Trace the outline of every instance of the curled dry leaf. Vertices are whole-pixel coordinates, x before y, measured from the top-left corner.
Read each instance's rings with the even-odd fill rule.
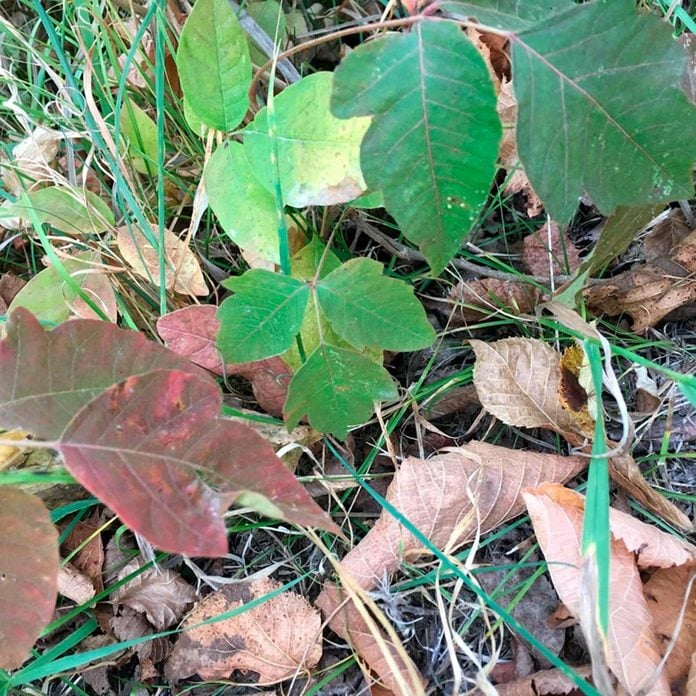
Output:
[[[559,227],[554,221],[543,225],[536,231],[526,236],[523,240],[523,263],[525,270],[531,274],[548,277],[573,273],[581,264],[579,252],[566,233],[561,234]]]
[[[8,486],[1,486],[0,491],[0,605],[0,667],[4,669],[15,669],[21,666],[42,629],[52,618],[56,599],[59,558],[57,532],[52,522],[48,511],[38,497]]]
[[[0,170],[3,183],[6,189],[16,197],[26,190],[31,190],[37,182],[50,181],[57,174],[52,170],[51,165],[56,156],[60,142],[66,137],[64,133],[38,126],[23,140],[15,145],[12,150],[11,166],[4,167]]]
[[[187,244],[170,231],[165,230],[164,243],[166,254],[166,263],[165,278],[166,288],[185,295],[206,296],[209,292],[199,262]],[[159,251],[151,245],[142,232],[134,227],[122,227],[117,230],[116,243],[123,258],[137,274],[156,285],[160,285],[159,258]],[[157,237],[157,232],[153,229],[153,235]]]
[[[146,569],[133,578],[117,588],[111,596],[112,603],[123,605],[146,615],[149,622],[160,632],[178,622],[186,610],[196,600],[196,593],[193,587],[183,580],[179,573],[169,569],[151,567]],[[142,560],[136,558],[125,566],[119,573],[117,579],[120,581],[143,566]]]
[[[531,284],[520,281],[486,278],[470,281],[461,281],[450,290],[449,299],[458,304],[451,321],[455,326],[470,321],[480,320],[482,316],[494,314],[500,310],[517,315],[527,313],[533,310],[541,298],[541,292]]]
[[[543,210],[543,204],[532,187],[527,176],[521,166],[517,151],[516,140],[517,103],[514,94],[511,80],[503,78],[498,96],[497,110],[503,126],[503,138],[501,144],[499,156],[502,166],[507,170],[509,175],[504,193],[510,195],[520,193],[525,196],[527,203],[526,214],[533,218]]]
[[[558,397],[560,382],[560,355],[543,341],[524,338],[508,338],[489,343],[478,340],[470,341],[476,355],[473,380],[482,405],[493,415],[508,425],[526,427],[542,427],[557,431],[573,444],[582,444],[584,437],[576,419],[562,407]]]
[[[672,250],[684,241],[692,231],[687,222],[683,212],[679,209],[673,209],[668,211],[666,216],[657,223],[645,237],[644,242],[644,255],[646,262],[657,261],[662,258],[669,257]]]
[[[696,300],[696,280],[689,276],[696,268],[696,263],[693,259],[696,246],[696,230],[673,248],[668,259],[662,258],[633,268],[586,289],[584,293],[588,306],[594,313],[616,316],[626,312],[633,320],[632,330],[638,333],[642,333],[659,322],[671,312]]]
[[[71,562],[77,570],[89,578],[98,593],[103,589],[102,573],[105,555],[102,540],[99,531],[99,516],[96,510],[91,519],[80,521],[70,529],[61,546],[64,553],[71,556]]]
[[[260,407],[272,416],[282,416],[283,409],[292,372],[282,358],[278,356],[245,364],[223,364],[221,356],[215,341],[221,324],[216,316],[217,308],[213,305],[197,305],[183,308],[163,316],[157,321],[157,332],[171,350],[188,358],[193,362],[216,374],[237,374],[249,380],[256,399]]]
[[[454,449],[425,461],[411,457],[403,462],[387,492],[387,500],[437,547],[461,545],[471,540],[478,530],[483,534],[521,512],[524,504],[519,491],[544,481],[567,481],[581,471],[587,463],[582,458],[525,452],[473,441],[466,446]],[[342,567],[365,589],[370,589],[398,567],[403,559],[412,560],[425,552],[420,541],[384,510],[374,526],[355,548],[342,560]],[[361,655],[383,682],[388,683],[392,678],[384,672],[383,653],[364,625],[354,629],[346,617],[354,618],[356,609],[348,607],[341,610],[331,622],[332,629],[358,647]],[[326,618],[332,617],[341,604],[333,585],[328,583],[317,602]]]
[[[613,508],[610,512],[611,546],[608,648],[607,664],[624,688],[630,693],[636,693],[651,684],[661,658],[660,646],[655,636],[651,615],[643,595],[639,567],[655,566],[669,568],[685,565],[693,566],[696,561],[696,548]],[[529,489],[523,494],[537,537],[547,562],[553,583],[559,596],[568,609],[582,624],[581,595],[589,590],[583,587],[581,546],[584,497],[560,485],[545,483],[535,490]],[[661,673],[648,693],[668,695],[670,691],[666,676]]]
[[[673,694],[684,693],[684,687],[690,673],[692,656],[696,654],[696,584],[692,581],[696,572],[693,566],[682,566],[674,568],[657,569],[644,585],[644,593],[648,608],[653,618],[653,629],[661,647],[660,652],[664,655],[669,648],[669,654],[665,667],[665,675]],[[678,620],[684,608],[683,621]],[[670,643],[673,639],[675,644],[670,648]]]
[[[537,672],[529,676],[509,683],[496,685],[497,696],[564,696],[568,694],[576,693],[577,687],[573,681],[558,669],[550,669]],[[588,679],[591,675],[591,668],[587,666],[573,668],[575,672],[581,679]]]
[[[188,627],[237,609],[280,588],[280,583],[268,578],[255,581],[227,585],[198,602],[184,619],[182,626],[183,630],[166,665],[165,674],[174,683],[197,672],[203,679],[227,678],[235,669],[258,674],[258,684],[274,684],[314,667],[321,657],[321,624],[319,613],[300,595],[290,592],[283,592],[255,607],[229,618],[186,630]]]
[[[85,575],[78,570],[70,563],[66,563],[59,568],[57,585],[58,593],[79,605],[86,603],[95,596],[95,588],[91,580]]]

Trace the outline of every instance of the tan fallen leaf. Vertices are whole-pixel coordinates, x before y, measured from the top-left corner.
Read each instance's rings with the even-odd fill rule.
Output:
[[[466,322],[479,320],[484,316],[497,313],[501,310],[517,315],[531,312],[541,298],[541,293],[537,288],[525,282],[492,278],[486,278],[477,280],[461,281],[450,290],[449,297],[457,306],[452,315],[452,324],[456,326]]]
[[[84,280],[81,284],[82,290],[110,321],[116,323],[118,316],[118,309],[115,291],[107,274],[91,268],[84,274]],[[99,315],[83,298],[78,296],[72,303],[67,303],[71,312],[76,318],[89,319],[102,319]]]
[[[585,439],[575,418],[563,408],[558,398],[560,382],[560,355],[540,339],[508,338],[489,343],[478,340],[469,340],[476,354],[473,381],[482,404],[490,413],[508,425],[534,428],[541,427],[557,431],[573,444],[581,444]]]
[[[641,265],[636,265],[632,269],[600,282],[586,289],[583,294],[590,310],[596,314],[614,316],[626,313],[633,319],[632,330],[638,333],[642,333],[659,322],[671,312],[696,301],[696,280],[690,276],[696,267],[694,259],[696,248],[696,230],[671,249],[669,259],[664,257]]]
[[[5,273],[0,276],[0,312],[5,314],[12,301],[18,292],[26,285],[27,281],[20,278],[12,273]]]
[[[669,685],[663,673],[656,677],[656,671],[662,657],[652,624],[652,618],[643,595],[639,566],[658,566],[693,565],[696,561],[696,549],[654,527],[641,522],[627,514],[612,509],[610,513],[611,543],[609,617],[609,629],[607,637],[607,664],[622,686],[631,694],[646,688],[650,694],[670,694]],[[583,587],[581,543],[584,506],[584,498],[575,492],[556,484],[544,483],[536,489],[528,489],[523,494],[539,543],[546,559],[554,586],[561,600],[572,614],[583,624],[582,595],[588,590]],[[591,631],[591,627],[583,626],[584,631]]]
[[[102,540],[99,531],[99,516],[97,510],[90,518],[80,521],[70,529],[61,546],[64,553],[70,556],[71,563],[79,571],[89,578],[97,592],[101,592],[103,588],[102,574],[105,555]]]
[[[496,685],[497,696],[562,696],[576,692],[577,687],[574,682],[558,669],[550,669],[537,672],[531,675],[509,683]],[[591,668],[587,666],[573,668],[576,674],[583,679],[588,679],[591,675]]]
[[[581,259],[578,250],[565,232],[561,234],[560,228],[554,221],[549,224],[545,223],[537,230],[526,236],[523,240],[523,249],[522,260],[526,271],[531,274],[548,277],[571,274],[581,265]]]
[[[302,596],[291,592],[284,592],[256,607],[229,618],[185,631],[180,636],[166,665],[165,674],[170,681],[175,682],[196,673],[204,679],[228,678],[235,669],[258,674],[258,683],[262,685],[277,683],[314,667],[321,657],[321,623],[318,611],[312,608]],[[282,587],[276,580],[265,578],[256,581],[227,585],[198,602],[183,620],[182,628],[192,626],[208,619],[241,607]]]
[[[58,575],[58,593],[80,605],[85,603],[92,599],[95,595],[95,590],[94,586],[89,578],[78,570],[70,563],[66,563],[59,568]]]
[[[0,446],[0,471],[13,465],[18,459],[24,448],[5,444]],[[28,433],[21,431],[10,431],[8,432],[3,432],[1,436],[3,440],[9,440],[14,441],[27,439]]]
[[[619,456],[609,458],[609,468],[612,479],[641,504],[675,526],[689,532],[694,531],[694,522],[667,498],[654,489],[646,480],[632,456],[628,454],[623,454]]]
[[[414,684],[410,674],[417,671],[414,664],[407,665],[402,658],[403,651],[399,651],[381,630],[379,642],[368,626],[352,600],[338,587],[331,583],[326,583],[315,604],[321,611],[331,630],[349,642],[353,650],[381,682],[387,693],[404,694],[400,684],[413,685],[412,693],[422,691],[422,684]],[[385,648],[396,666],[395,671],[385,656]]]
[[[527,176],[521,166],[516,146],[516,135],[517,105],[511,80],[503,79],[501,83],[498,98],[497,110],[503,126],[503,137],[500,148],[499,158],[503,167],[508,171],[508,177],[504,193],[510,195],[521,193],[525,196],[527,203],[526,211],[528,216],[535,217],[543,210],[543,204],[532,187]]]
[[[690,674],[692,656],[696,655],[696,587],[693,580],[696,570],[693,566],[681,566],[675,568],[659,569],[653,573],[644,585],[644,592],[648,608],[653,618],[652,625],[663,655],[670,650],[665,667],[665,675],[673,694],[683,693]],[[680,622],[682,608],[685,613]],[[674,646],[669,645],[674,639]]]
[[[691,658],[691,664],[687,683],[685,691],[686,696],[696,696],[696,651]]]
[[[12,150],[11,166],[4,166],[0,170],[5,188],[15,196],[33,189],[37,183],[50,181],[57,175],[50,166],[57,155],[58,148],[62,140],[66,137],[64,133],[38,126],[23,140],[15,145]]]
[[[172,232],[165,230],[164,242],[167,264],[165,275],[166,288],[179,293],[188,295],[203,296],[209,293],[199,262],[189,247]],[[134,227],[122,227],[117,230],[116,243],[123,258],[137,274],[159,287],[160,282],[159,263],[159,251],[148,242],[143,233]],[[157,232],[153,230],[155,237]]]
[[[161,631],[175,624],[196,599],[196,591],[177,573],[169,569],[150,567],[116,589],[110,597],[112,604],[125,606],[145,614],[148,620],[156,629]],[[139,558],[135,558],[119,571],[117,579],[121,580],[141,567],[145,563]]]
[[[683,213],[680,209],[673,209],[668,211],[667,215],[656,224],[644,238],[644,257],[647,262],[655,261],[664,257],[669,257],[671,251],[688,237],[692,230],[689,226]]]
[[[477,531],[484,534],[522,511],[524,506],[520,493],[523,488],[545,481],[567,481],[585,468],[586,462],[583,458],[534,453],[500,447],[481,442],[470,442],[466,446],[449,450],[426,461],[411,457],[403,462],[387,492],[387,500],[438,548],[453,548],[471,541]],[[361,588],[370,589],[399,567],[402,560],[413,560],[427,552],[417,538],[409,532],[388,512],[383,511],[374,526],[355,548],[350,551],[341,563],[343,570],[351,575]],[[394,684],[393,677],[386,672],[383,652],[365,625],[355,623],[357,608],[342,604],[343,597],[333,584],[327,583],[316,602],[328,620],[332,616],[331,629],[351,642],[362,657],[385,684]]]

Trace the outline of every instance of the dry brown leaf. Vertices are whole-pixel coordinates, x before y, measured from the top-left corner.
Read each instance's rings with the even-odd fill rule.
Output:
[[[671,312],[696,301],[696,280],[689,276],[696,268],[696,230],[671,249],[670,258],[661,257],[655,261],[636,266],[630,270],[596,284],[583,291],[589,309],[595,313],[616,316],[626,312],[633,320],[632,330],[638,333],[642,333],[659,322]]]
[[[85,603],[92,599],[95,595],[95,589],[90,579],[69,563],[66,563],[58,569],[58,593],[80,605]]]
[[[512,86],[512,81],[503,78],[498,97],[497,110],[503,126],[503,137],[500,149],[499,158],[503,167],[507,170],[509,175],[504,193],[510,195],[522,193],[527,201],[527,215],[533,217],[539,214],[543,209],[543,204],[533,189],[527,176],[521,166],[516,147],[516,133],[517,105]]]
[[[609,469],[612,479],[641,504],[678,528],[691,532],[695,529],[693,522],[677,507],[672,502],[657,491],[647,482],[635,461],[628,453],[619,456],[609,458]]]
[[[372,633],[355,605],[342,590],[331,583],[326,583],[315,604],[319,608],[332,631],[350,643],[354,652],[378,678],[383,686],[391,693],[402,694],[400,683],[413,686],[413,692],[422,691],[422,683],[414,685],[410,674],[418,671],[413,664],[407,665],[402,658],[402,654],[384,633],[380,632],[381,646]],[[387,650],[397,668],[395,673],[386,657],[382,645]]]
[[[12,150],[11,167],[2,167],[2,180],[7,190],[17,197],[26,190],[31,190],[37,182],[49,181],[56,175],[50,166],[56,156],[60,142],[65,138],[65,134],[38,125],[29,136],[14,146]]]
[[[688,680],[685,691],[686,696],[696,696],[696,651],[691,658],[691,663]]]
[[[493,415],[507,424],[512,426],[549,428],[561,434],[571,443],[577,445],[583,443],[584,437],[576,419],[562,407],[558,397],[560,382],[560,355],[540,339],[509,338],[489,343],[478,340],[469,340],[476,355],[473,380],[482,405]]]
[[[88,271],[84,282],[81,286],[82,290],[110,321],[116,323],[118,316],[118,310],[115,292],[107,274],[99,271]],[[86,319],[99,319],[103,318],[91,308],[83,298],[78,296],[70,306],[70,310],[75,317]]]
[[[165,230],[164,243],[167,259],[165,278],[166,288],[179,293],[188,295],[203,296],[209,293],[198,259],[187,245],[172,232]],[[158,286],[160,281],[159,272],[159,252],[148,242],[143,233],[134,227],[122,227],[117,230],[116,243],[123,258],[131,267],[135,273]],[[158,235],[154,229],[153,234]]]
[[[100,526],[97,510],[88,520],[80,521],[70,530],[62,544],[63,552],[67,555],[80,548],[70,559],[75,568],[89,578],[97,592],[101,592],[103,588],[102,573],[105,555],[101,536],[98,532]]]
[[[496,685],[498,696],[563,696],[575,692],[577,688],[571,679],[557,669],[550,669],[537,672],[527,677],[506,684]],[[585,680],[591,677],[591,668],[587,666],[573,668],[577,675]]]
[[[254,672],[259,675],[258,683],[263,685],[277,683],[315,666],[321,657],[321,623],[319,613],[300,595],[290,592],[284,592],[254,608],[227,619],[184,631],[179,638],[167,663],[165,673],[170,681],[176,682],[195,673],[206,679],[226,678],[236,669]],[[267,577],[256,581],[228,585],[204,598],[185,616],[182,627],[191,626],[244,605],[280,588],[281,584]]]
[[[169,569],[150,567],[116,589],[110,599],[114,605],[120,604],[145,614],[149,622],[158,630],[164,630],[177,622],[196,598],[196,593],[193,587],[183,580],[179,574]],[[143,565],[143,561],[137,557],[119,571],[117,579],[121,580],[135,571]]]
[[[449,291],[449,299],[456,303],[457,307],[452,316],[452,324],[456,326],[466,322],[480,320],[482,316],[494,314],[501,310],[517,315],[531,312],[541,298],[541,293],[537,288],[525,282],[492,278],[485,278],[476,280],[461,281]]]
[[[12,273],[5,273],[0,276],[0,313],[5,314],[15,296],[27,282]]]
[[[677,568],[660,569],[655,572],[644,585],[644,592],[648,607],[653,619],[653,629],[661,647],[661,654],[665,654],[677,628],[679,616],[684,604],[685,610],[683,620],[679,626],[679,632],[665,665],[665,675],[673,694],[684,693],[690,672],[692,656],[696,654],[696,584],[692,583],[695,571],[693,567],[682,566]]]
[[[659,530],[613,508],[610,512],[611,542],[609,620],[607,664],[624,688],[631,694],[649,686],[649,694],[669,694],[670,690],[663,672],[653,684],[653,677],[661,659],[660,648],[652,627],[652,618],[644,598],[638,565],[664,565],[668,567],[684,562],[695,563],[694,548]],[[582,496],[560,485],[545,483],[535,490],[528,489],[523,494],[538,540],[547,562],[553,583],[562,602],[582,624],[581,597],[588,590],[583,587],[581,546],[584,500]]]
[[[672,249],[682,243],[689,235],[691,231],[682,211],[678,209],[672,209],[664,219],[660,220],[646,236],[644,240],[644,257],[647,262],[655,261],[663,257],[669,257]]]
[[[525,507],[519,493],[523,488],[536,485],[543,481],[567,481],[585,468],[586,460],[580,457],[566,457],[550,454],[539,454],[472,441],[465,446],[449,450],[428,460],[409,458],[403,462],[387,491],[387,500],[436,546],[442,548],[456,540],[456,546],[470,541],[477,529],[483,534],[495,528],[506,520],[519,514]],[[342,565],[364,589],[370,589],[396,569],[404,558],[411,560],[425,552],[420,542],[389,513],[384,510],[374,526],[355,548],[343,559]]]
[[[549,277],[573,273],[581,264],[579,252],[566,233],[561,236],[560,227],[554,222],[543,225],[536,231],[526,236],[523,240],[523,264],[527,272],[534,275]]]

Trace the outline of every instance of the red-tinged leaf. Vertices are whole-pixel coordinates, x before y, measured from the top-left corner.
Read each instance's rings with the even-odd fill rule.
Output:
[[[278,356],[249,363],[224,365],[215,341],[220,327],[220,322],[216,316],[217,308],[213,305],[192,305],[175,311],[160,318],[157,323],[157,331],[170,349],[215,374],[237,374],[249,380],[259,406],[270,415],[282,416],[283,407],[287,397],[287,392],[292,373],[286,363]]]
[[[49,513],[38,497],[10,487],[0,487],[0,666],[4,669],[15,669],[21,666],[41,631],[52,618],[57,592],[57,577],[59,560],[57,532],[51,521]]]
[[[31,313],[19,307],[10,316],[6,325],[6,336],[0,343],[0,427],[29,431],[41,439],[56,439],[80,409],[106,388],[129,377],[160,369],[180,370],[214,381],[189,361],[135,332],[124,330],[106,322],[93,320],[75,320],[62,324],[52,331],[45,331]]]
[[[91,492],[102,500],[130,527],[164,550],[196,556],[217,556],[227,552],[227,537],[223,516],[229,504],[238,499],[264,513],[296,523],[337,531],[336,527],[275,454],[271,445],[246,425],[218,418],[223,400],[217,386],[208,380],[183,372],[160,370],[143,375],[131,377],[103,392],[80,411],[62,434],[59,448],[69,471]],[[197,470],[205,474],[207,484],[195,474]]]

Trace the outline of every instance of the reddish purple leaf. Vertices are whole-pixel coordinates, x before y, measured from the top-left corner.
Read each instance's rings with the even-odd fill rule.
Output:
[[[0,666],[4,669],[15,669],[21,666],[42,630],[52,618],[56,599],[59,557],[57,532],[43,503],[38,497],[10,487],[0,487]]]
[[[337,528],[276,455],[270,444],[247,426],[219,418],[222,401],[220,391],[214,383],[184,372],[160,370],[149,374],[131,377],[103,392],[79,412],[62,435],[60,447],[67,468],[87,489],[102,500],[130,527],[164,550],[196,556],[217,556],[227,552],[227,539],[223,516],[229,504],[245,493],[245,503],[294,523],[319,527],[336,532]],[[198,477],[196,470],[202,471],[205,477],[217,490],[210,487]]]
[[[159,369],[179,370],[213,380],[189,361],[133,331],[123,330],[109,323],[96,320],[74,320],[62,324],[52,331],[45,331],[31,313],[19,307],[10,316],[6,325],[6,336],[0,343],[0,426],[6,429],[28,430],[41,439],[57,439],[72,418],[84,405],[107,388],[133,375],[143,374]]]
[[[216,316],[217,307],[213,305],[192,305],[175,311],[160,318],[157,323],[158,333],[171,350],[190,359],[194,363],[216,374],[237,374],[249,380],[259,406],[271,415],[281,417],[286,399],[288,387],[292,374],[286,363],[278,356],[245,364],[223,364],[221,356],[216,344],[216,337],[219,330],[220,323]]]

